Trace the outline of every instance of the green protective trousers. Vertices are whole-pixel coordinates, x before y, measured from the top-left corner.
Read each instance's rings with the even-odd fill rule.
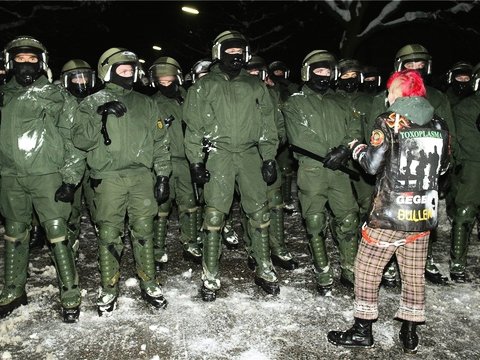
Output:
[[[276,158],[280,171],[278,174],[281,181],[282,196],[284,201],[287,203],[291,203],[293,201],[292,194],[292,182],[294,174],[294,163],[295,161],[291,152],[287,145],[278,154]]]
[[[325,286],[330,286],[333,282],[333,270],[329,261],[326,249],[325,239],[326,227],[327,227],[325,215],[326,214],[322,213],[321,214],[309,215],[305,218],[308,242],[309,242],[309,249],[312,257],[314,268],[315,278],[318,285]]]
[[[213,208],[206,207],[204,213],[204,225],[205,237],[203,247],[202,265],[203,269],[202,279],[205,287],[211,290],[218,290],[221,286],[219,274],[219,261],[221,254],[221,230],[224,225],[225,214]]]

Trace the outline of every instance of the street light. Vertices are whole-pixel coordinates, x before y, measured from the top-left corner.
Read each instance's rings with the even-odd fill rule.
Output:
[[[160,51],[163,49],[159,46],[155,45],[151,47],[154,48],[152,49],[159,51]]]
[[[191,7],[185,6],[184,6],[180,9],[185,12],[190,14],[197,15],[199,14],[199,11],[196,9]]]

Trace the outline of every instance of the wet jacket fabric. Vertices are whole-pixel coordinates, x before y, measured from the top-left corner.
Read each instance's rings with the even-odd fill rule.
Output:
[[[286,124],[288,139],[290,144],[303,148],[321,156],[325,156],[331,149],[340,145],[348,146],[348,144],[354,140],[359,140],[362,138],[361,129],[361,123],[352,116],[352,112],[346,101],[339,100],[337,95],[331,90],[323,95],[314,91],[307,86],[303,86],[302,91],[292,95],[282,108],[286,118]],[[315,166],[323,166],[318,161],[294,152],[294,156],[299,160],[300,164]]]
[[[433,229],[437,225],[438,217],[438,177],[447,170],[449,158],[449,139],[447,127],[444,121],[433,113],[433,108],[426,99],[419,97],[405,97],[397,99],[387,112],[382,114],[376,119],[370,140],[370,146],[361,145],[354,150],[354,156],[368,173],[377,175],[373,201],[369,214],[368,226],[372,228],[419,232]]]
[[[157,103],[159,111],[160,117],[164,120],[172,115],[174,119],[169,127],[166,123],[170,141],[170,150],[172,158],[176,158],[185,159],[184,136],[184,131],[185,125],[183,119],[183,108],[181,103],[177,99],[164,96],[164,95],[159,91],[150,97]],[[186,97],[186,91],[180,87],[180,95],[183,102]]]
[[[209,73],[201,78],[189,89],[184,107],[184,119],[187,124],[185,139],[186,155],[191,163],[201,162],[204,156],[202,144],[203,138],[207,138],[215,147],[219,151],[226,151],[232,153],[241,153],[257,146],[263,160],[270,160],[275,158],[278,142],[278,136],[274,118],[274,106],[270,95],[265,85],[242,69],[239,75],[230,80],[226,73],[221,71],[218,65],[214,65]]]
[[[78,184],[82,178],[85,166],[82,152],[75,148],[71,141],[70,132],[73,122],[73,113],[76,106],[76,101],[67,91],[60,87],[49,83],[45,76],[41,76],[31,86],[23,87],[13,77],[3,88],[4,98],[1,110],[0,145],[0,161],[1,175],[20,177],[44,175],[60,172],[63,182],[71,184]]]
[[[85,98],[76,110],[72,135],[75,146],[88,152],[87,159],[88,164],[91,168],[91,178],[100,179],[121,175],[138,174],[138,169],[153,170],[157,176],[168,176],[171,171],[171,166],[169,146],[169,139],[165,125],[159,114],[159,110],[156,103],[147,96],[132,90],[126,90],[121,87],[108,82],[105,89]],[[111,142],[110,146],[105,145],[101,132],[102,116],[97,113],[97,107],[111,101],[120,101],[126,106],[127,112],[122,116],[118,118],[114,115],[108,115],[106,126]]]
[[[480,91],[479,91],[463,100],[457,105],[453,109],[454,116],[457,127],[458,151],[457,157],[460,162],[469,161],[476,162],[480,162],[480,131],[477,124],[480,122]]]

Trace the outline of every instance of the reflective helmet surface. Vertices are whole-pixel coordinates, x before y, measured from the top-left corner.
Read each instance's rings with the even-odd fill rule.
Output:
[[[16,54],[23,52],[36,54],[38,58],[41,63],[41,68],[45,71],[47,71],[48,53],[44,45],[40,42],[34,38],[30,36],[25,35],[23,36],[19,36],[14,39],[8,43],[5,47],[4,52],[5,63],[7,71],[13,69],[13,60]]]
[[[61,73],[61,85],[71,92],[74,96],[79,97],[83,97],[89,94],[95,85],[95,73],[91,67],[86,61],[79,59],[72,59],[65,64],[62,68]]]
[[[209,72],[209,69],[212,63],[212,60],[208,59],[204,59],[197,61],[192,67],[191,71],[190,71],[193,84],[199,78],[203,75]]]
[[[395,71],[401,71],[406,63],[414,61],[425,61],[426,71],[427,74],[431,74],[431,57],[427,49],[423,46],[419,44],[410,44],[404,46],[397,51],[395,58],[395,62],[394,67]]]
[[[480,63],[479,63],[473,68],[472,73],[473,77],[472,78],[472,86],[474,91],[476,91],[480,90]]]
[[[287,79],[289,78],[290,74],[290,70],[288,66],[282,61],[272,61],[268,66],[268,70],[270,77],[274,72],[276,70],[280,70],[284,72],[284,78]]]
[[[176,77],[179,85],[183,84],[183,80],[182,70],[179,64],[176,60],[171,57],[159,57],[153,64],[149,69],[149,74],[151,83],[153,84],[157,81],[159,76],[172,76]]]
[[[266,64],[265,60],[261,57],[257,55],[252,55],[251,59],[249,61],[246,65],[246,67],[247,71],[255,69],[259,70],[259,77],[262,81],[266,79],[267,75]]]
[[[112,66],[118,64],[132,63],[134,67],[134,81],[136,81],[138,76],[138,58],[136,54],[124,48],[111,48],[103,53],[100,58],[98,62],[98,76],[102,81],[106,82],[110,81]]]
[[[447,81],[450,85],[457,75],[467,75],[471,77],[472,75],[472,70],[473,68],[471,64],[463,61],[458,61],[460,62],[457,62],[451,67],[447,73]]]
[[[212,59],[215,60],[215,59],[222,60],[222,54],[225,49],[229,48],[228,44],[233,43],[238,44],[239,47],[244,48],[243,56],[244,62],[248,62],[250,59],[250,52],[248,40],[240,32],[233,30],[228,30],[221,33],[215,38],[214,43],[212,47]]]
[[[310,75],[312,68],[312,64],[319,63],[324,63],[330,67],[331,71],[331,78],[336,81],[338,74],[338,70],[336,65],[336,61],[335,57],[331,53],[326,50],[314,50],[305,56],[302,62],[301,77],[302,81],[306,82],[310,80]]]

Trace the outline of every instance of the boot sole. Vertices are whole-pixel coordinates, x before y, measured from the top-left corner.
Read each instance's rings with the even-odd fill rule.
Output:
[[[273,255],[271,257],[272,263],[275,267],[276,266],[283,268],[285,270],[289,270],[289,271],[297,269],[299,265],[297,264],[299,263],[292,259],[287,261],[281,259],[277,256]]]
[[[62,310],[63,318],[63,322],[68,323],[74,323],[78,321],[79,319],[80,312],[80,308],[78,307],[69,309],[63,308]]]
[[[116,298],[113,302],[107,305],[105,305],[97,306],[97,311],[99,316],[101,317],[105,315],[106,317],[111,316],[113,312],[117,307],[117,300]]]
[[[278,283],[269,282],[265,280],[258,277],[255,277],[255,284],[259,286],[268,294],[275,296],[279,295],[280,291],[280,287],[279,287]],[[273,287],[269,284],[275,285],[277,286]]]
[[[351,345],[339,344],[329,339],[327,340],[332,344],[336,346],[339,346],[347,348],[351,348],[366,349],[371,349],[375,347],[375,344],[369,345]]]
[[[154,308],[159,309],[166,309],[166,308],[168,304],[167,300],[162,296],[155,298],[149,295],[143,290],[142,289],[141,294],[142,298],[149,304],[153,306]]]

